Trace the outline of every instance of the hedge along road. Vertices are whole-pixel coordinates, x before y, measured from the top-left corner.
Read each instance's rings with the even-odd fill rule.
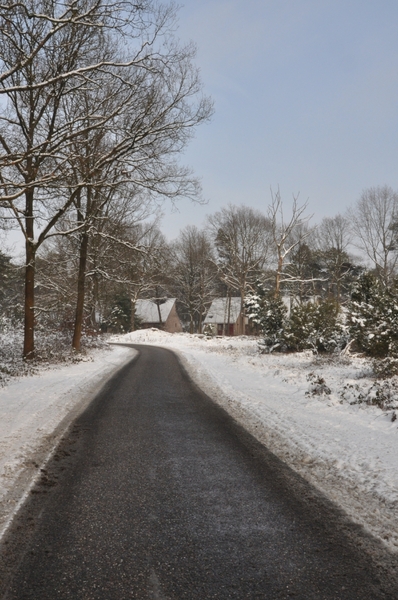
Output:
[[[191,382],[172,351],[148,346],[132,346],[140,351],[137,358],[122,369],[107,385],[65,436],[4,541],[0,556],[1,598],[46,600],[205,599],[359,599],[398,598],[398,591],[393,575],[398,562],[310,486],[249,435]]]

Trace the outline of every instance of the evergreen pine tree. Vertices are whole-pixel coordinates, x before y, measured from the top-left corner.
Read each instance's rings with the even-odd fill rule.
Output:
[[[289,320],[286,327],[285,334],[286,343],[289,349],[294,350],[300,350],[311,349],[317,352],[331,352],[342,347],[345,343],[344,329],[341,322],[339,314],[339,306],[333,301],[328,300],[323,302],[315,303],[310,302],[298,305],[292,308]]]
[[[264,351],[271,352],[275,350],[282,350],[284,345],[284,328],[287,311],[287,309],[283,301],[280,297],[276,298],[267,291],[262,283],[257,281],[255,285],[255,291],[246,297],[245,302],[245,306],[248,318],[257,328],[263,335],[260,345]]]
[[[383,358],[389,356],[398,357],[398,300],[396,288],[396,284],[391,288],[386,287],[370,273],[368,272],[361,275],[353,286],[347,319],[350,335],[354,339],[358,349],[374,357]]]

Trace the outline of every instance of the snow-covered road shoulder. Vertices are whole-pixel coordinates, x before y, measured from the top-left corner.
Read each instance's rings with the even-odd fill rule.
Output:
[[[136,354],[131,348],[113,345],[110,349],[94,351],[85,361],[44,371],[37,375],[25,377],[11,383],[6,387],[0,389],[0,539],[7,528],[15,512],[23,500],[38,472],[70,424],[95,396],[107,380]]]
[[[217,338],[208,340],[202,336],[191,336],[187,334],[171,334],[150,330],[142,330],[113,339],[114,341],[160,345],[174,349],[178,352],[185,367],[195,382],[268,448],[337,504],[356,522],[362,525],[392,551],[398,552],[398,420],[392,420],[393,415],[377,407],[360,404],[350,404],[349,391],[359,389],[365,391],[374,385],[367,360],[356,358],[348,360],[324,361],[315,358],[309,353],[282,355],[258,355],[256,341],[249,338]],[[318,381],[323,381],[327,394],[316,388]]]

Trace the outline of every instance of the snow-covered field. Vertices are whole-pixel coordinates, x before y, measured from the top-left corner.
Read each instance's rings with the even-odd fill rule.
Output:
[[[328,360],[315,358],[309,353],[282,355],[262,355],[258,353],[256,340],[248,338],[207,338],[185,334],[169,334],[155,330],[143,330],[113,338],[113,342],[160,345],[176,350],[187,371],[206,393],[221,405],[272,451],[340,506],[358,523],[384,542],[389,549],[398,552],[398,424],[394,409],[398,402],[394,387],[389,388],[388,411],[357,400],[370,400],[377,397],[369,363],[357,357]],[[95,351],[93,360],[42,372],[38,375],[14,381],[0,391],[0,533],[6,529],[26,490],[71,420],[83,409],[105,381],[134,354],[124,346],[113,346],[109,351]]]
[[[398,552],[398,420],[393,409],[385,410],[363,403],[351,404],[361,397],[371,399],[375,394],[370,365],[366,360],[356,357],[332,359],[317,359],[310,353],[262,355],[258,353],[256,340],[248,338],[207,338],[185,334],[168,334],[160,331],[143,330],[114,338],[115,341],[161,345],[177,350],[186,369],[203,390],[220,404],[273,452],[341,507],[358,523],[384,542],[390,550]],[[398,407],[397,398],[393,396],[388,402]]]

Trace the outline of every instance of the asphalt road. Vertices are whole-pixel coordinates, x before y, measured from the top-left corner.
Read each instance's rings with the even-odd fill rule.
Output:
[[[0,550],[0,597],[7,600],[32,599],[113,600],[142,599],[166,600],[249,599],[398,599],[398,589],[393,582],[397,564],[343,514],[257,442],[193,385],[171,351],[142,345],[139,356],[116,375],[65,436]]]

